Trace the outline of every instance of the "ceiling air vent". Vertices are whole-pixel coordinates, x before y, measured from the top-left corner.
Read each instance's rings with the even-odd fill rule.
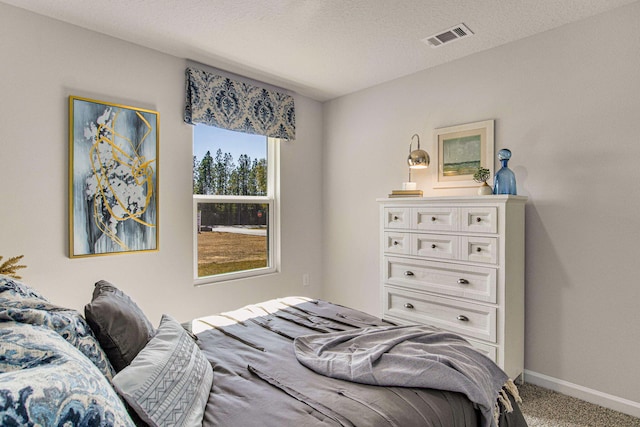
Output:
[[[470,29],[463,24],[460,24],[437,34],[430,36],[421,40],[423,42],[429,45],[433,48],[438,47],[444,44],[466,37],[470,36],[474,34]]]

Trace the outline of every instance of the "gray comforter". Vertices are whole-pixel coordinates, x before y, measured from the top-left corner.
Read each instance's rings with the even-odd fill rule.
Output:
[[[292,297],[249,306],[235,311],[193,320],[189,325],[198,338],[198,344],[213,367],[214,379],[202,426],[242,427],[259,426],[362,426],[366,427],[387,426],[407,427],[420,426],[479,426],[482,418],[477,406],[462,393],[427,388],[391,386],[378,386],[331,378],[314,372],[297,361],[293,343],[295,338],[312,334],[327,334],[343,331],[360,331],[364,328],[391,326],[387,322],[359,311],[321,301]],[[519,427],[527,426],[515,402],[514,412],[501,414],[500,427]]]
[[[507,375],[490,360],[472,348],[468,342],[457,335],[444,332],[436,328],[422,325],[376,327],[323,334],[308,335],[296,338],[294,344],[297,359],[304,365],[316,372],[330,377],[369,385],[416,387],[450,391],[462,393],[480,408],[483,427],[495,427],[494,412],[500,392],[508,380]]]

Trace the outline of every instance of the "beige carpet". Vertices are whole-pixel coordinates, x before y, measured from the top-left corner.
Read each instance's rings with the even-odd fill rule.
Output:
[[[519,405],[530,427],[640,427],[640,419],[570,397],[527,383],[518,386],[523,402]]]

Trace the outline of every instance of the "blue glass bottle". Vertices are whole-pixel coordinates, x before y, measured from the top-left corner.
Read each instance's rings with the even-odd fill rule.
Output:
[[[515,175],[507,166],[509,160],[511,156],[511,151],[508,149],[503,149],[498,152],[498,157],[503,167],[496,173],[494,181],[494,189],[493,194],[507,194],[516,195],[517,193]]]

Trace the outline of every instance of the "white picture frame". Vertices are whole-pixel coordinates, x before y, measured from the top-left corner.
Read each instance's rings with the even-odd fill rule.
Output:
[[[494,120],[487,120],[477,122],[434,129],[434,140],[436,147],[437,166],[434,170],[434,189],[444,188],[477,187],[478,183],[473,180],[473,175],[479,166],[490,169],[490,176],[494,176]]]

